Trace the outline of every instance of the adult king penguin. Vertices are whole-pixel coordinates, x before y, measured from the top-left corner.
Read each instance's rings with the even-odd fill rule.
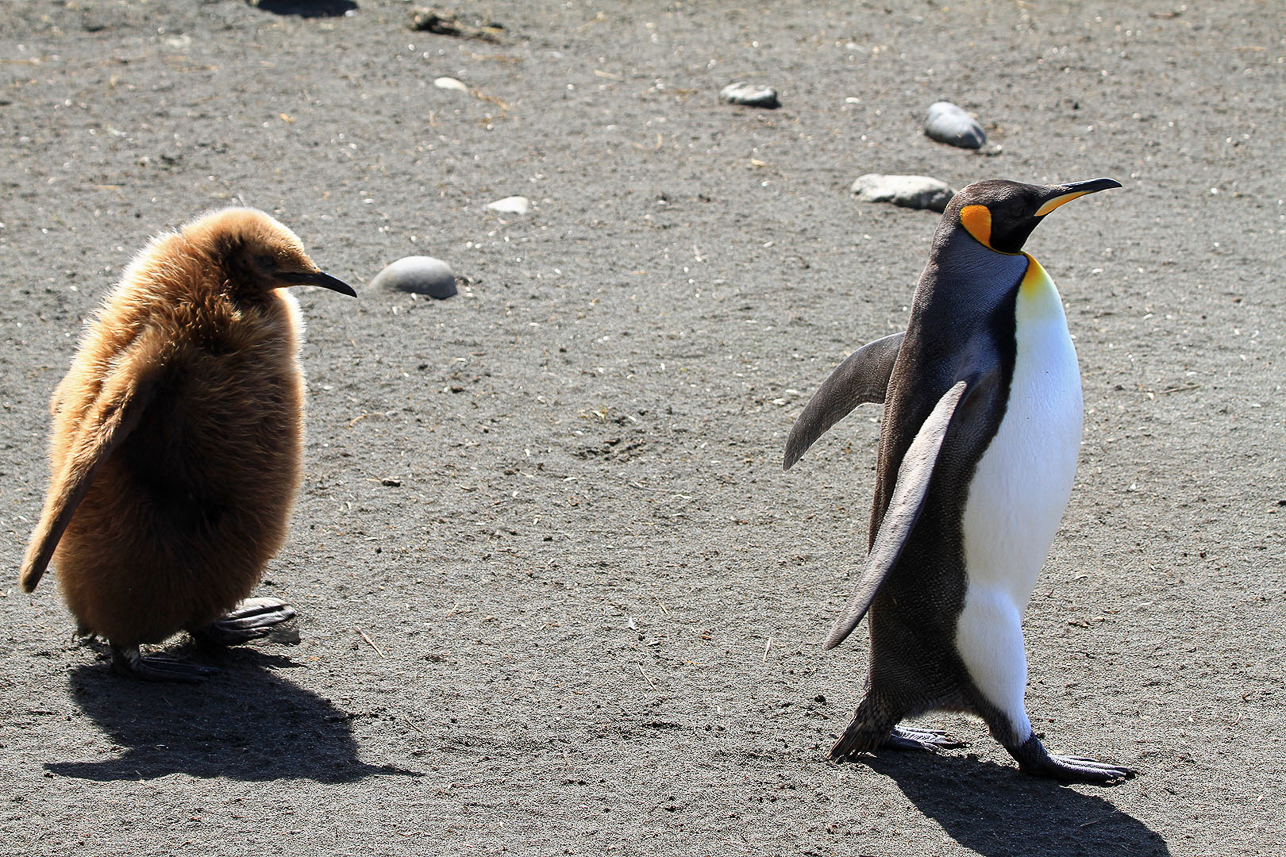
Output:
[[[860,403],[885,403],[868,556],[850,601],[825,643],[826,650],[838,645],[870,611],[870,673],[865,697],[830,757],[839,758],[885,746],[901,748],[959,746],[942,732],[898,727],[900,720],[936,710],[975,712],[1026,773],[1067,781],[1102,782],[1132,775],[1127,768],[1083,758],[1050,755],[1033,732],[1024,704],[1027,667],[1020,621],[1071,491],[1082,430],[1083,403],[1077,359],[1057,289],[1040,264],[1021,247],[1044,217],[1069,200],[1121,185],[1108,178],[1068,184],[1037,186],[1001,180],[978,181],[955,195],[943,215],[914,297],[907,331],[868,343],[845,360],[818,389],[791,430],[784,455],[788,470],[817,438]]]
[[[301,473],[303,382],[298,360],[301,324],[297,302],[282,289],[311,284],[355,296],[352,287],[324,273],[308,258],[298,238],[278,221],[252,208],[217,211],[155,239],[136,257],[90,327],[69,372],[52,396],[51,479],[44,508],[24,559],[20,579],[23,590],[32,592],[51,561],[56,565],[61,591],[83,634],[99,634],[110,641],[115,669],[149,680],[197,681],[217,670],[139,653],[139,644],[160,642],[183,628],[207,643],[233,644],[260,637],[296,614],[291,606],[273,599],[255,599],[234,609],[261,579],[265,565],[281,546]]]

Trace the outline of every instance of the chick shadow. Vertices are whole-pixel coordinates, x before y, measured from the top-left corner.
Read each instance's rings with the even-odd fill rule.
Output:
[[[180,772],[199,778],[223,777],[245,781],[308,779],[323,783],[350,783],[375,775],[422,776],[417,772],[361,762],[349,722],[350,716],[326,700],[275,675],[267,667],[294,666],[289,659],[242,647],[222,657],[222,672],[200,685],[146,683],[114,674],[107,663],[77,667],[69,677],[70,694],[83,712],[125,752],[104,761],[45,763],[45,770],[54,775],[103,782],[157,778]]]
[[[303,18],[342,17],[348,12],[356,10],[358,6],[354,0],[257,0],[253,4],[262,11],[281,16],[297,16]]]
[[[1167,857],[1171,853],[1161,836],[1105,799],[1020,773],[1017,769],[971,758],[887,751],[863,760],[871,769],[892,779],[909,800],[926,816],[936,821],[955,842],[985,857],[1019,857],[1129,854],[1133,857]]]

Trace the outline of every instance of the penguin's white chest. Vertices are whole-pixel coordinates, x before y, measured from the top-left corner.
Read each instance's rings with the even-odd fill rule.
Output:
[[[1030,261],[1016,301],[1016,356],[1006,411],[996,434],[977,465],[964,509],[963,530],[968,589],[974,594],[1007,600],[1021,618],[1071,492],[1082,432],[1083,402],[1077,358],[1058,293],[1052,281],[1033,257]]]

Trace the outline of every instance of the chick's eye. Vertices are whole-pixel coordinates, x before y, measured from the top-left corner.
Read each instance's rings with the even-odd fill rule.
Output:
[[[275,258],[271,255],[265,255],[256,255],[256,263],[260,266],[268,269],[276,267]]]

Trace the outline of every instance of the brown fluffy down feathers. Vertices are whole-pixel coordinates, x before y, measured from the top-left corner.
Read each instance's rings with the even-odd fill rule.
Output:
[[[104,304],[52,399],[51,480],[44,509],[23,563],[20,583],[31,592],[52,558],[66,603],[84,631],[101,635],[120,646],[160,641],[179,630],[202,628],[233,607],[260,581],[266,563],[282,545],[300,474],[303,421],[303,382],[298,357],[301,327],[296,303],[281,287],[313,281],[340,290],[307,257],[297,237],[271,217],[250,209],[230,209],[210,214],[152,240],[135,259]]]

